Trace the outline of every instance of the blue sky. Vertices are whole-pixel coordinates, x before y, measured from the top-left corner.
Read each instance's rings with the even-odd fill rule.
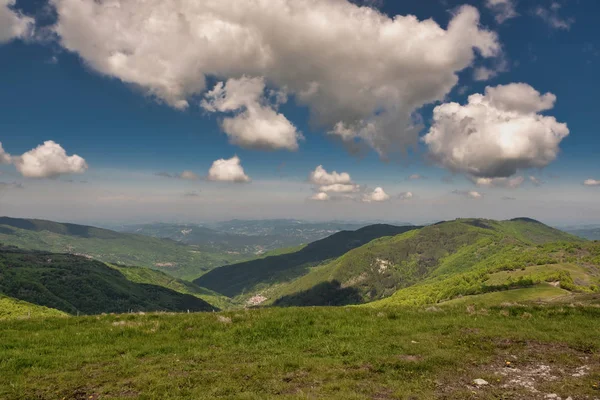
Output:
[[[1,166],[0,214],[79,221],[128,220],[194,220],[285,217],[313,219],[385,219],[421,222],[464,216],[503,218],[526,215],[554,223],[600,222],[600,163],[595,101],[600,84],[597,72],[600,64],[600,29],[594,18],[600,13],[600,4],[590,1],[503,1],[502,7],[514,7],[506,21],[500,15],[509,9],[488,7],[485,1],[458,1],[382,2],[374,4],[385,19],[414,14],[420,22],[431,19],[444,31],[466,3],[475,7],[480,15],[480,29],[497,34],[495,42],[502,49],[492,56],[481,56],[481,50],[473,50],[473,60],[457,58],[454,62],[462,65],[453,69],[459,81],[442,90],[437,100],[422,101],[412,108],[376,97],[383,114],[390,113],[394,129],[376,133],[386,143],[378,148],[359,132],[362,121],[376,120],[380,112],[363,114],[355,105],[363,99],[341,100],[329,110],[329,102],[300,102],[295,78],[286,75],[284,60],[264,71],[265,90],[285,91],[281,82],[289,83],[288,101],[274,106],[266,97],[259,99],[260,104],[288,121],[303,136],[296,151],[274,147],[267,151],[232,140],[220,121],[244,113],[243,109],[212,112],[198,105],[215,83],[257,76],[260,69],[235,65],[231,54],[218,63],[219,76],[205,71],[206,86],[192,93],[176,93],[177,100],[186,99],[191,105],[184,109],[175,106],[158,75],[148,67],[130,67],[107,72],[101,53],[113,54],[116,49],[101,49],[96,57],[93,46],[104,45],[107,33],[116,42],[122,32],[86,31],[85,21],[80,25],[67,20],[71,0],[8,2],[4,0],[0,5],[28,24],[27,29],[0,39],[0,143],[14,160],[50,140],[60,145],[68,156],[75,154],[85,159],[87,168],[61,170],[55,173],[25,173],[11,163]],[[524,82],[542,95],[549,92],[557,96],[554,105],[537,113],[567,124],[569,134],[556,144],[561,151],[542,161],[527,158],[509,177],[474,171],[472,166],[451,167],[451,161],[439,161],[457,149],[444,149],[433,158],[431,149],[422,140],[405,152],[382,155],[380,150],[396,145],[395,138],[407,137],[395,115],[407,110],[423,120],[418,138],[424,138],[433,124],[433,107],[453,101],[465,106],[468,96],[496,86]],[[313,67],[306,75],[329,80],[336,70],[356,68],[356,75],[369,71],[370,63],[394,62],[381,43],[381,54],[364,58],[341,54],[340,64]],[[309,175],[319,164],[329,172],[349,173],[350,180],[330,180],[334,183],[357,185],[347,192],[326,192],[328,201],[311,201],[327,181],[309,180]],[[339,111],[349,123],[355,123],[353,144],[361,143],[360,154],[353,154],[340,136],[332,135],[333,124],[316,121],[315,113],[334,114]],[[236,156],[241,160],[231,173],[237,174],[239,165],[250,182],[221,175],[211,181],[205,179],[214,161]],[[350,5],[340,10],[323,7],[323,18],[332,24],[352,24],[352,20],[334,19],[356,8]],[[317,64],[319,51],[342,52],[344,42],[301,55],[301,62]],[[199,179],[181,179],[156,176],[160,171],[174,175],[191,170]],[[177,78],[187,88],[196,85],[198,75],[181,73]],[[474,70],[483,66],[495,72],[487,80],[474,80]],[[170,54],[162,48],[170,45],[157,36],[152,44],[160,54]],[[190,60],[184,57],[169,59],[169,72]],[[510,188],[503,179],[523,177],[523,182]],[[289,40],[301,40],[303,32],[289,29]],[[473,183],[477,178],[501,178],[486,185]],[[373,198],[374,188],[381,187],[389,197]],[[261,46],[281,46],[268,37]],[[343,88],[331,85],[332,96],[343,92]],[[389,86],[400,85],[386,66],[390,75]],[[395,43],[410,39],[397,32]],[[260,30],[260,22],[253,21],[251,28]],[[410,99],[422,97],[416,88]],[[273,19],[279,15],[274,4]],[[275,57],[289,56],[274,51]],[[154,57],[140,61],[157,62]],[[421,179],[407,179],[418,174]]]

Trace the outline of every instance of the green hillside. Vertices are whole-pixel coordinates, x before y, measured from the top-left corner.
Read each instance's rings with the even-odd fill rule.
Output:
[[[342,231],[326,238],[309,244],[295,252],[268,257],[226,266],[214,270],[193,281],[200,286],[205,287],[230,297],[234,297],[247,293],[252,293],[272,285],[290,281],[309,272],[310,268],[340,256],[353,249],[380,237],[397,235],[418,228],[410,226],[399,227],[388,225],[372,225],[355,231]]]
[[[74,255],[27,251],[19,249],[3,247],[0,251],[0,294],[38,305],[53,308],[71,314],[93,314],[117,312],[142,311],[209,311],[214,309],[211,305],[197,297],[182,293],[160,286],[132,282],[121,272],[101,262]]]
[[[225,253],[214,253],[202,251],[197,248],[166,239],[162,239],[127,233],[120,233],[93,227],[39,220],[18,219],[3,217],[0,221],[0,243],[25,249],[47,251],[55,253],[68,253],[81,255],[106,262],[142,266],[160,270],[176,277],[190,280],[196,278],[212,268],[243,259],[240,255]]]
[[[562,274],[577,275],[567,262],[587,266],[577,271],[580,275],[590,277],[580,286],[591,289],[597,284],[593,269],[588,265],[588,259],[593,252],[593,244],[585,244],[579,239],[533,220],[521,219],[506,221],[499,221],[466,219],[440,223],[392,237],[382,238],[350,251],[334,261],[312,268],[308,273],[290,282],[272,286],[263,290],[261,294],[269,299],[266,304],[272,303],[279,306],[304,305],[339,305],[363,303],[390,297],[398,298],[402,292],[416,304],[434,303],[455,296],[502,289],[526,284],[530,278],[537,282],[553,279]],[[543,271],[532,268],[521,276],[508,277],[500,282],[486,282],[486,274],[499,270],[518,269],[539,264],[558,264],[554,267],[546,267]],[[556,251],[548,251],[552,248],[541,243],[562,241],[563,245],[556,245]],[[564,255],[564,248],[574,249],[575,255],[569,258]],[[468,289],[451,282],[461,282],[465,279],[469,281]],[[423,292],[430,287],[437,294],[433,298]],[[440,297],[442,292],[447,297]],[[562,284],[567,285],[566,278]]]
[[[0,295],[0,321],[9,319],[42,318],[50,317],[67,316],[68,314],[58,310],[33,304],[23,301]]]
[[[161,286],[175,291],[181,293],[193,295],[222,310],[230,309],[235,306],[231,299],[208,289],[200,287],[191,282],[175,278],[160,271],[141,267],[114,265],[108,265],[120,271],[128,280],[133,282],[152,285]]]

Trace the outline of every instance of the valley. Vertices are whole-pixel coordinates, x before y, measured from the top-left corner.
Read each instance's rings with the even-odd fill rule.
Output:
[[[106,249],[111,255],[132,247],[140,254],[156,254],[162,249],[184,248],[191,245],[173,240],[45,221],[1,219],[4,244],[0,249],[0,366],[0,398],[10,400],[26,398],[103,399],[321,398],[342,399],[569,399],[595,399],[600,393],[600,332],[596,327],[600,312],[600,243],[577,237],[524,217],[510,220],[460,219],[423,226],[370,225],[353,230],[344,230],[302,246],[275,248],[250,260],[221,265],[193,264],[186,271],[204,271],[200,277],[186,280],[186,274],[174,269],[110,262],[107,257],[61,252],[66,242]],[[118,249],[108,250],[111,242]]]

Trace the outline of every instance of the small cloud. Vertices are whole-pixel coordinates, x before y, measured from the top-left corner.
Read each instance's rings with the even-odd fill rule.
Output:
[[[479,193],[481,192],[473,191],[464,191],[454,190],[452,193],[456,195],[457,195],[472,199],[479,199],[483,198],[483,194]]]
[[[446,176],[442,178],[441,177],[441,182],[446,184],[450,184],[454,183],[454,177],[452,176]]]
[[[376,187],[372,193],[365,194],[363,197],[363,202],[369,203],[372,202],[381,202],[388,201],[390,198],[381,187]]]
[[[500,58],[496,59],[495,64],[491,67],[484,67],[486,66],[479,67],[474,69],[473,79],[476,81],[486,81],[491,79],[497,76],[501,73],[509,71],[509,64],[507,60],[503,57]]]
[[[520,187],[524,183],[525,179],[521,176],[510,178],[483,178],[471,176],[468,176],[468,179],[472,181],[476,186],[481,187],[501,187],[505,188],[514,189]]]
[[[187,180],[199,180],[200,178],[200,176],[191,171],[187,170],[185,171],[183,171],[179,176],[180,179]]]
[[[188,170],[186,170],[180,173],[174,174],[173,174],[166,172],[159,172],[155,173],[155,176],[172,179],[194,180],[199,180],[200,176],[193,172]]]
[[[398,195],[398,197],[399,199],[404,200],[409,200],[413,198],[414,196],[412,192],[403,192]]]
[[[586,179],[583,184],[586,186],[600,186],[600,180],[592,179]]]
[[[418,180],[425,179],[425,177],[419,174],[415,174],[411,175],[406,179],[411,180]]]
[[[530,182],[534,184],[536,186],[540,186],[544,184],[545,182],[538,178],[534,176],[529,176],[529,178]]]
[[[319,201],[326,201],[330,200],[330,198],[328,194],[323,192],[320,192],[315,194],[309,198],[310,200]]]
[[[353,184],[342,184],[338,183],[336,184],[321,186],[319,189],[320,192],[324,192],[345,193],[354,193],[359,191],[360,189],[359,185]]]
[[[214,162],[208,172],[208,180],[215,182],[245,183],[250,182],[250,178],[246,175],[242,166],[239,156],[235,156],[230,159],[219,159]]]
[[[65,150],[57,143],[50,140],[18,157],[12,157],[12,161],[18,170],[24,177],[35,178],[56,178],[59,176],[69,174],[80,174],[85,172],[88,168],[86,161],[81,157],[77,155],[68,156]]]
[[[559,15],[559,11],[562,6],[557,2],[553,2],[549,8],[538,6],[534,11],[534,15],[538,17],[544,21],[547,25],[554,29],[563,30],[569,30],[572,25],[575,22],[574,18],[564,18]]]
[[[507,20],[513,18],[517,17],[519,15],[516,11],[516,6],[514,0],[486,0],[485,6],[493,12],[495,16],[496,21],[501,24]]]
[[[516,199],[517,198],[506,196],[502,197],[502,200],[509,201],[515,201]]]

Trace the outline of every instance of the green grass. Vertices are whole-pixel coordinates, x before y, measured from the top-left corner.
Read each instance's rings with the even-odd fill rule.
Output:
[[[430,311],[420,309],[322,308],[261,309],[227,313],[119,315],[0,322],[0,398],[7,400],[37,399],[318,399],[543,399],[546,394],[555,393],[563,398],[592,399],[600,395],[594,386],[600,379],[600,307],[524,306],[489,308],[456,306]],[[547,365],[551,380],[533,374],[535,393],[512,380]],[[485,379],[490,385],[478,389],[471,382],[478,378]],[[587,367],[582,377],[572,376],[582,367]],[[510,360],[514,369],[505,368],[505,360]]]
[[[474,304],[490,307],[499,305],[505,303],[540,302],[554,302],[560,299],[573,298],[572,294],[569,291],[543,283],[532,287],[494,292],[476,295],[461,297],[438,304],[448,306]]]
[[[63,224],[47,221],[11,219],[0,218],[0,223],[11,223],[12,225],[0,225],[0,243],[25,249],[47,251],[55,253],[68,253],[84,255],[98,260],[117,264],[141,266],[160,270],[176,277],[189,280],[194,279],[213,268],[221,266],[247,258],[246,257],[225,252],[216,253],[202,251],[195,247],[168,240],[127,233],[120,233],[102,229],[77,225]]]
[[[54,309],[36,305],[23,301],[7,297],[0,295],[0,320],[34,318],[41,318],[62,316],[66,316],[69,314]]]

